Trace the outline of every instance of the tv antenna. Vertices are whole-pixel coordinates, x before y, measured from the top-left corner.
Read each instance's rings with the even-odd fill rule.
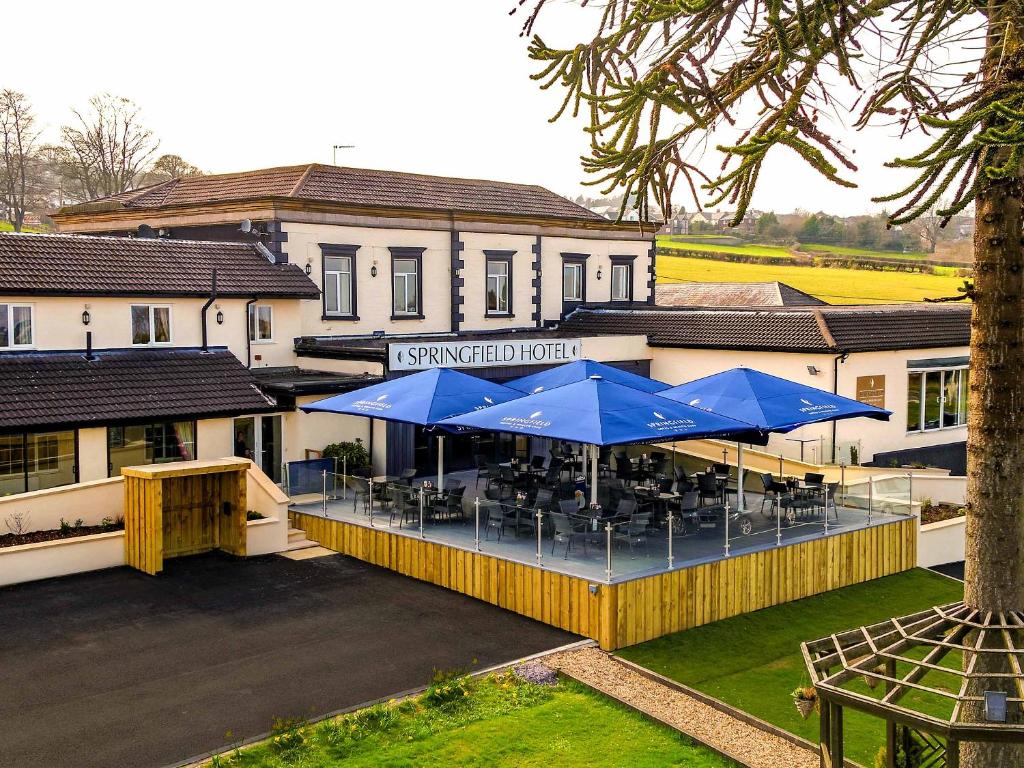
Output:
[[[355,148],[355,145],[339,145],[335,144],[333,147],[333,165],[337,166],[337,151],[340,149],[344,149]]]

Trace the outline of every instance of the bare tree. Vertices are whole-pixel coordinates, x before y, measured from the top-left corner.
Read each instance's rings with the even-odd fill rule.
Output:
[[[5,88],[0,94],[0,160],[0,197],[6,212],[6,217],[16,232],[21,232],[27,209],[39,192],[37,188],[38,160],[36,156],[36,143],[38,135],[35,125],[35,117],[27,97],[22,93]]]
[[[150,131],[142,125],[139,107],[129,99],[105,93],[92,97],[86,110],[73,110],[76,119],[75,123],[61,127],[61,143],[54,154],[65,188],[65,193],[82,201],[117,194],[135,186],[138,177],[158,147],[158,142]]]
[[[147,186],[179,178],[203,175],[203,171],[199,168],[186,161],[177,154],[165,154],[157,158],[153,163],[140,177],[138,181],[138,186]]]
[[[832,183],[849,187],[857,170],[850,147],[828,128],[846,116],[857,130],[887,125],[902,136],[914,131],[929,136],[921,152],[889,162],[913,173],[909,186],[876,200],[897,203],[888,224],[902,225],[928,214],[943,196],[950,201],[939,213],[946,221],[975,204],[974,279],[960,298],[973,298],[968,427],[966,605],[982,613],[1024,610],[1024,267],[1024,0],[605,0],[596,14],[596,29],[584,30],[575,44],[553,47],[534,35],[528,51],[541,68],[535,77],[543,87],[565,90],[560,113],[584,114],[591,144],[582,166],[606,189],[655,200],[666,211],[677,180],[711,205],[726,201],[736,205],[735,224],[743,219],[768,156],[788,152]],[[1024,765],[1024,748],[1017,744],[964,743],[959,764],[965,768]],[[981,719],[979,677],[971,677],[966,693],[974,698],[962,717]],[[531,33],[547,0],[533,0],[523,33]],[[974,671],[1005,673],[1008,669],[987,669],[985,654],[963,654],[979,662]]]

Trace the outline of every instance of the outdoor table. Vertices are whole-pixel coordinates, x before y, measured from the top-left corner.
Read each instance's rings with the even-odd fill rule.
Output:
[[[501,501],[497,501],[498,506],[502,511],[504,517],[508,519],[514,518],[515,522],[514,533],[515,538],[518,538],[519,528],[523,523],[524,519],[530,521],[529,525],[535,532],[536,528],[535,518],[536,510],[518,504]]]

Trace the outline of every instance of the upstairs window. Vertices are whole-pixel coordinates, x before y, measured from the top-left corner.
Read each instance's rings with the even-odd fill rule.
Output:
[[[320,243],[323,256],[323,286],[324,318],[333,317],[351,319],[356,319],[356,252],[360,246]]]
[[[249,335],[250,341],[257,342],[269,342],[273,340],[273,314],[272,307],[268,305],[254,305],[249,305]]]
[[[171,311],[169,306],[149,305],[131,305],[132,345],[155,345],[171,343]]]
[[[34,342],[33,331],[33,307],[29,305],[7,304],[0,304],[0,349],[7,348],[24,348],[33,346]]]
[[[567,262],[563,264],[563,301],[568,302],[579,302],[583,300],[583,263]]]
[[[390,248],[392,256],[392,319],[422,318],[421,296],[422,292],[422,258],[423,248],[394,247]]]
[[[511,296],[512,263],[512,252],[485,252],[486,258],[486,315],[511,315],[512,311]]]
[[[632,298],[632,263],[613,263],[611,269],[611,292],[610,297],[611,301],[630,301]]]

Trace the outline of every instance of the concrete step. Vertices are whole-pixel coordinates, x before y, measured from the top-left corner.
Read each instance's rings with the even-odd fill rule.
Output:
[[[296,541],[304,540],[306,537],[305,531],[301,529],[293,528],[290,527],[287,533],[289,542]]]
[[[287,545],[282,551],[287,552],[311,548],[320,546],[317,542],[302,538],[304,539],[294,541],[290,540]]]

